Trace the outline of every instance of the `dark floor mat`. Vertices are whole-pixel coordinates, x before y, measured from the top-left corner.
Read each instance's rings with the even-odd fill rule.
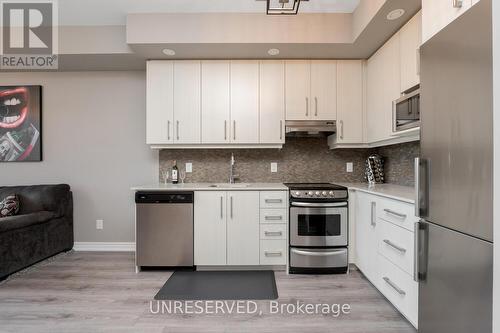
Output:
[[[270,300],[278,298],[277,288],[273,271],[175,271],[153,299],[158,300]]]

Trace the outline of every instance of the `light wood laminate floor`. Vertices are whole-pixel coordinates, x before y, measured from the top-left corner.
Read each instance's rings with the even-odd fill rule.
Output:
[[[277,272],[276,277],[280,303],[294,303],[298,300],[307,303],[351,304],[351,313],[336,318],[330,315],[297,315],[265,314],[215,315],[155,314],[150,312],[150,301],[172,273],[163,271],[149,271],[136,274],[134,270],[134,257],[132,253],[99,253],[71,252],[0,284],[0,332],[22,333],[27,332],[47,333],[64,332],[205,332],[312,332],[363,333],[415,333],[413,328],[358,271],[352,270],[349,275],[287,275],[283,272]],[[268,302],[259,302],[259,307],[268,308]]]

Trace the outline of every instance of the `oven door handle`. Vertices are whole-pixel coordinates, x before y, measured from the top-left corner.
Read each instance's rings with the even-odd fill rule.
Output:
[[[326,207],[347,207],[347,203],[346,202],[328,203],[319,203],[299,202],[291,202],[291,206],[302,207],[313,207],[311,208],[317,207],[321,208]]]
[[[320,257],[327,256],[343,254],[345,253],[345,249],[340,250],[336,250],[327,252],[316,252],[301,250],[295,249],[291,249],[291,252],[299,255],[310,256],[322,256]]]

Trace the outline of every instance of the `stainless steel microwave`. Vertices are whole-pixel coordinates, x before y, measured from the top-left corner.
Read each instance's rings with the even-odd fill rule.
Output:
[[[393,131],[396,132],[401,131],[420,126],[420,89],[417,89],[409,93],[405,94],[400,98],[393,102]]]

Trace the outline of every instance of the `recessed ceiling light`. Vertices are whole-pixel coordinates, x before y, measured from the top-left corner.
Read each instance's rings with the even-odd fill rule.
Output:
[[[162,50],[163,53],[168,56],[173,56],[177,53],[175,51],[171,49],[166,48]]]
[[[401,17],[405,12],[405,10],[403,9],[396,9],[392,11],[387,15],[387,19],[390,20],[395,20]]]
[[[280,50],[276,48],[272,48],[268,50],[268,54],[272,56],[275,56],[279,54],[280,52]]]

